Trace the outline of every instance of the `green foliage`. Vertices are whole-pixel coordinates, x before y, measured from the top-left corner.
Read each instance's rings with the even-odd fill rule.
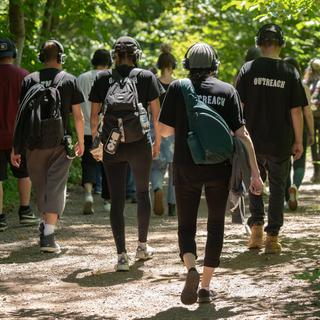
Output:
[[[295,275],[295,278],[298,279],[305,280],[311,282],[317,282],[315,281],[320,280],[320,268],[316,268],[313,270],[304,272],[301,274]]]
[[[3,182],[4,200],[3,198],[4,203],[3,204],[4,212],[10,212],[15,206],[19,204],[19,196],[17,184],[17,179],[13,177],[11,172],[9,169],[8,178],[8,179]]]

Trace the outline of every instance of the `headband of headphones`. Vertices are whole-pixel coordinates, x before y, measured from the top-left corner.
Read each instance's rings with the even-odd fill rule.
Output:
[[[44,63],[46,60],[44,49],[47,43],[48,44],[50,42],[54,43],[58,49],[57,59],[57,63],[59,63],[64,64],[65,62],[66,55],[64,53],[64,49],[62,45],[59,41],[52,39],[51,39],[47,41],[41,46],[40,52],[38,57],[40,61],[40,62]]]
[[[266,24],[261,27],[258,32],[255,39],[257,47],[258,46],[262,46],[263,42],[268,40],[272,41],[273,40],[277,40],[279,44],[279,46],[284,46],[285,44],[285,40],[283,32],[281,28],[281,27],[276,24],[270,23],[271,24]]]
[[[216,74],[220,63],[217,51],[211,46],[207,44],[210,49],[213,55],[211,66],[208,68]],[[199,42],[198,42],[189,47],[188,50],[186,52],[182,63],[184,68],[189,71],[192,67],[190,66],[190,62],[189,53],[193,47],[201,43]],[[204,67],[204,69],[206,68],[208,67]],[[199,69],[201,69],[200,66]]]

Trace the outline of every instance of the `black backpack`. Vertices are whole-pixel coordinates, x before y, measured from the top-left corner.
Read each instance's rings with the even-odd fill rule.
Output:
[[[120,143],[130,143],[141,140],[150,129],[150,125],[148,117],[147,111],[138,100],[138,94],[135,82],[139,73],[142,72],[142,69],[134,68],[127,77],[123,78],[116,69],[112,69],[112,80],[114,81],[109,88],[104,102],[103,109],[104,114],[102,132],[101,138],[103,143],[107,141],[113,132],[116,131],[120,133]]]
[[[60,94],[58,89],[65,75],[65,72],[60,71],[53,80],[51,85],[47,87],[40,83],[40,75],[38,71],[35,76],[37,83],[32,86],[27,92],[24,98],[20,103],[19,110],[17,117],[14,137],[15,143],[15,149],[22,149],[26,148],[33,149],[44,149],[56,147],[62,143],[64,132],[64,127],[61,115],[61,101]]]

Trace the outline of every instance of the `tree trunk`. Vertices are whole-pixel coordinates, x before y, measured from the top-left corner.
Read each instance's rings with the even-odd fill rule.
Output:
[[[57,26],[59,21],[59,17],[57,13],[58,9],[61,5],[61,1],[59,0],[47,0],[46,3],[44,11],[43,19],[41,28],[40,37],[41,43],[49,38],[54,38],[53,32],[57,29]]]
[[[20,1],[14,0],[9,0],[9,25],[10,31],[13,36],[16,43],[17,51],[16,65],[20,66],[21,62],[22,56],[25,40],[25,22],[24,13],[21,8],[20,3]]]

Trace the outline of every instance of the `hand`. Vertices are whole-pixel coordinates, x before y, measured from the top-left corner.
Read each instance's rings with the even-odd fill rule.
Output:
[[[84,151],[84,143],[77,142],[74,147],[76,156],[81,157],[83,155]]]
[[[307,139],[307,145],[309,146],[313,145],[315,141],[314,140],[314,134],[312,133],[313,134],[308,134]]]
[[[155,142],[152,147],[152,158],[154,159],[158,157],[160,153],[160,143],[157,143]]]
[[[21,163],[21,154],[14,154],[14,152],[12,149],[11,156],[11,162],[13,166],[19,168]]]
[[[263,191],[264,185],[264,184],[260,176],[256,177],[251,177],[251,180],[249,188],[250,192],[255,195],[261,195]]]
[[[96,148],[91,150],[90,152],[95,160],[99,162],[100,161],[102,161],[103,157],[103,144],[100,142],[99,146]]]
[[[293,159],[295,160],[299,159],[302,155],[303,151],[303,147],[302,143],[297,143],[295,142],[292,147]]]

